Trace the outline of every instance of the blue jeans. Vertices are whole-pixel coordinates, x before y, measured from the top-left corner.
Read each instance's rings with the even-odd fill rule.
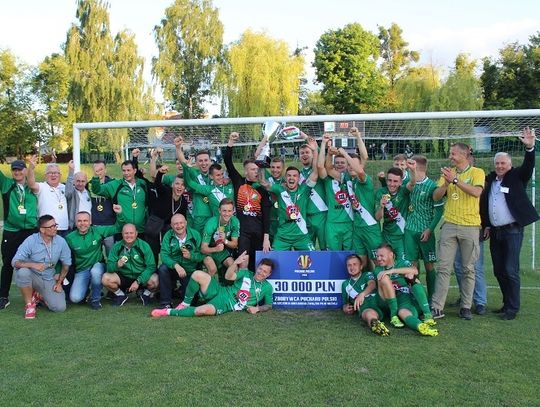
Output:
[[[80,271],[76,273],[70,291],[70,300],[74,303],[80,303],[85,297],[90,283],[91,285],[91,301],[99,301],[101,297],[102,285],[102,276],[105,271],[105,263],[96,263],[92,268]]]
[[[524,234],[523,227],[514,224],[505,227],[497,228],[492,228],[490,232],[490,248],[493,264],[494,274],[498,281],[503,297],[503,308],[508,313],[514,314],[518,312],[520,308],[520,276],[519,272],[520,266],[520,253]]]
[[[484,250],[483,241],[481,238],[480,245],[480,253],[478,259],[474,265],[475,273],[475,285],[473,295],[473,301],[475,305],[487,305],[487,287],[485,278],[484,273]],[[454,263],[454,269],[458,285],[459,287],[461,283],[461,253],[458,245],[456,256]]]

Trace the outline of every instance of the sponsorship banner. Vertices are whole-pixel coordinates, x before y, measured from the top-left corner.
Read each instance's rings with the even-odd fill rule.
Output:
[[[348,276],[346,269],[346,257],[354,252],[346,251],[301,251],[273,252],[265,253],[258,251],[256,255],[256,264],[263,258],[271,258],[275,263],[275,268],[268,281],[273,285],[273,308],[297,308],[312,309],[341,308],[342,304],[341,295],[341,284]]]

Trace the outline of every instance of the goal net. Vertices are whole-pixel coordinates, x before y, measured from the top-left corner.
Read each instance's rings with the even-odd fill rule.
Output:
[[[220,152],[226,145],[231,132],[238,132],[240,137],[234,148],[234,159],[239,163],[248,158],[254,158],[255,150],[262,137],[262,127],[265,122],[272,121],[288,126],[293,126],[315,139],[320,139],[324,133],[330,133],[335,146],[351,151],[356,150],[356,138],[349,134],[352,127],[359,128],[370,159],[366,167],[366,172],[373,177],[392,166],[393,157],[398,154],[423,154],[429,158],[429,177],[437,179],[439,175],[439,168],[448,164],[449,147],[456,142],[467,143],[473,151],[476,166],[483,168],[487,173],[493,169],[493,157],[497,151],[504,151],[512,155],[514,166],[519,165],[523,157],[523,146],[518,137],[524,127],[540,129],[540,110],[516,110],[508,111],[432,112],[278,117],[226,118],[187,120],[169,120],[134,122],[80,123],[74,124],[74,160],[77,169],[98,159],[108,162],[120,162],[129,157],[130,150],[137,148],[142,151],[138,161],[145,163],[152,148],[163,148],[162,158],[163,162],[175,162],[174,137],[181,136],[185,139],[184,151],[187,156],[201,150],[208,150],[213,160],[220,161]],[[300,139],[282,139],[278,137],[271,145],[271,156],[284,156],[288,165],[293,165],[298,159],[298,148],[304,141]],[[534,224],[527,232],[523,253],[528,253],[527,264],[532,257],[533,269],[535,264],[535,229]],[[535,187],[536,174],[528,186],[534,203],[538,204]]]

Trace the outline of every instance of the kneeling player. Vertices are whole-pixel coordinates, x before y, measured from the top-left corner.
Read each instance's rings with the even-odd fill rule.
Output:
[[[375,276],[371,271],[366,271],[362,272],[362,261],[358,255],[354,254],[347,257],[346,265],[350,277],[342,283],[343,313],[350,315],[357,311],[374,333],[383,336],[388,336],[389,332],[384,323],[379,320],[383,318],[383,313],[378,304],[378,297],[376,289]]]
[[[414,304],[413,297],[410,293],[410,289],[407,280],[412,281],[418,272],[407,260],[397,259],[390,245],[383,243],[377,251],[377,266],[374,271],[378,281],[379,293],[389,306],[391,315],[391,324],[395,327],[400,328],[404,326],[401,320],[409,327],[426,336],[438,336],[438,331],[429,325],[435,321],[430,320],[430,323],[422,322],[418,317],[418,312]]]
[[[189,281],[184,300],[177,309],[156,309],[150,314],[154,317],[175,316],[191,317],[196,316],[209,316],[218,315],[228,312],[245,310],[249,313],[253,314],[270,310],[272,306],[272,285],[266,280],[272,272],[275,263],[270,259],[262,259],[259,263],[255,273],[245,269],[239,269],[239,264],[247,264],[248,258],[247,252],[243,252],[227,270],[224,279],[235,282],[229,286],[222,286],[216,280],[206,273],[198,270],[193,273]],[[197,307],[190,306],[192,300],[197,292],[201,293],[200,298],[208,303]]]

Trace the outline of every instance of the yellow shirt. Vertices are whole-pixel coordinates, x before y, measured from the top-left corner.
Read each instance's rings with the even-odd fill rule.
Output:
[[[445,221],[454,224],[468,226],[480,226],[481,222],[479,210],[479,196],[478,198],[468,194],[452,183],[448,185],[446,196],[446,201],[444,209],[444,217]],[[482,169],[471,166],[461,173],[456,172],[456,176],[459,181],[467,184],[484,188],[485,180],[485,174]],[[441,176],[438,182],[438,186],[444,185],[445,179]]]

